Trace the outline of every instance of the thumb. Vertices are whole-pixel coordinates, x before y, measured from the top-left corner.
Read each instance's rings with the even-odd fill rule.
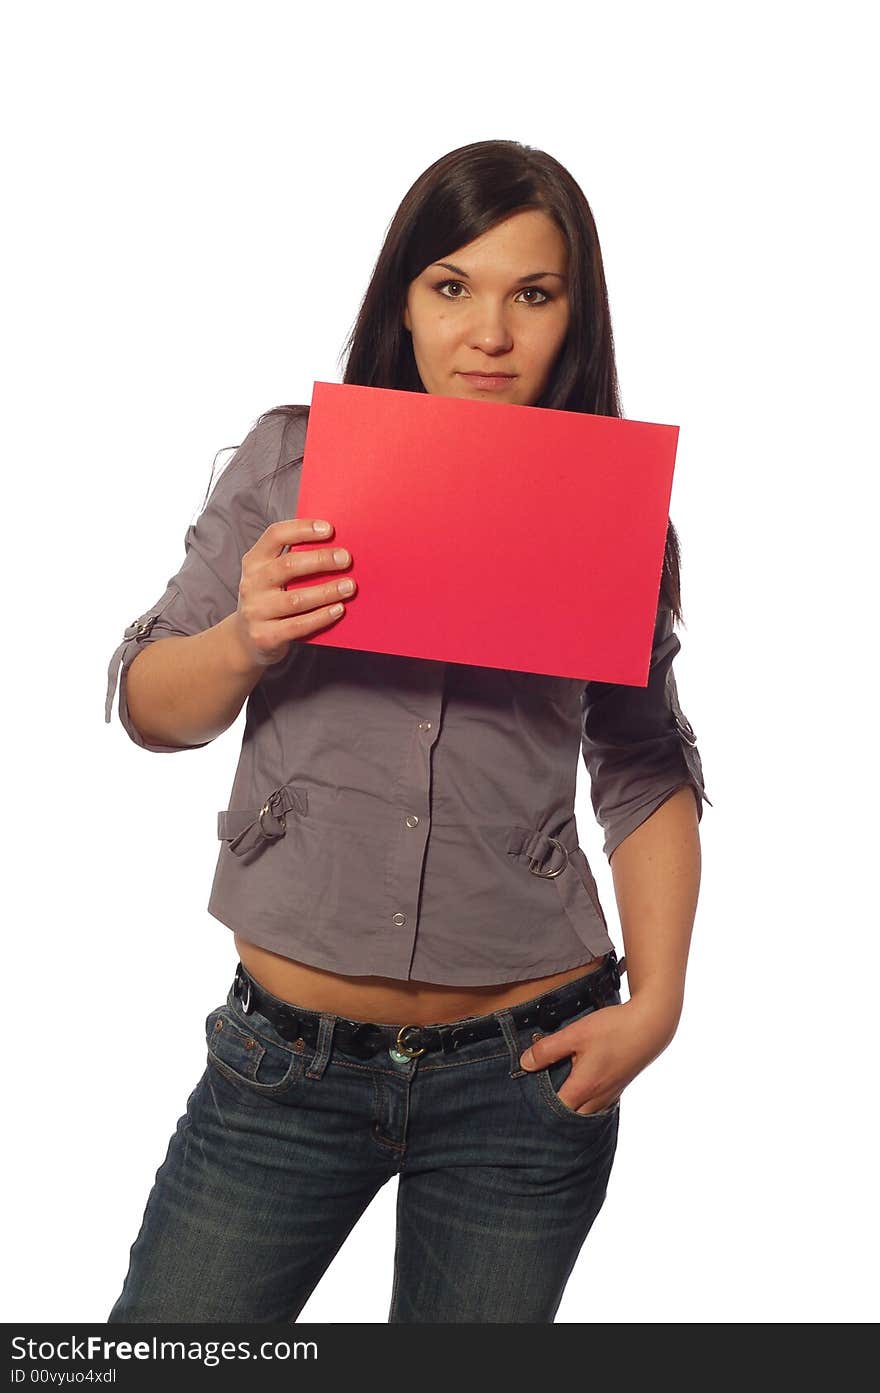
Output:
[[[537,1035],[533,1037],[532,1043],[520,1056],[520,1066],[526,1069],[541,1069],[551,1062],[554,1056],[554,1046],[550,1037],[542,1037]]]
[[[562,1027],[546,1036],[534,1035],[531,1044],[520,1056],[520,1066],[526,1069],[542,1069],[564,1057],[571,1055],[576,1047],[575,1043],[566,1033],[566,1028]]]

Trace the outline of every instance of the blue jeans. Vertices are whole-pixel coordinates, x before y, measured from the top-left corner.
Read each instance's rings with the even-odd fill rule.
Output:
[[[570,1055],[540,1071],[521,1071],[518,1056],[542,1030],[514,1026],[509,1010],[493,1011],[503,1033],[464,1045],[452,1055],[434,1050],[400,1064],[385,1050],[364,1061],[334,1046],[335,1015],[295,1009],[321,1023],[315,1046],[285,1040],[258,1010],[244,1015],[231,987],[225,1004],[211,1011],[206,1020],[207,1067],[190,1097],[155,1178],[122,1290],[108,1317],[108,1322],[294,1322],[356,1222],[384,1183],[398,1175],[396,1243],[389,1323],[552,1322],[584,1241],[604,1201],[617,1143],[620,1101],[600,1113],[578,1114],[556,1094],[571,1067]],[[589,1005],[557,1029],[598,1009]],[[621,1004],[618,990],[604,1007]]]

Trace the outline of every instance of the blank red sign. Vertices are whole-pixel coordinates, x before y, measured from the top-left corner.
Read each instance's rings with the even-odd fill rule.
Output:
[[[646,686],[658,600],[679,427],[498,402],[352,385],[314,382],[296,515],[329,519],[335,527],[333,542],[349,549],[358,590],[340,619],[301,642],[593,680]],[[288,584],[316,584],[340,573],[322,572]],[[312,550],[325,543],[297,544],[297,550]]]

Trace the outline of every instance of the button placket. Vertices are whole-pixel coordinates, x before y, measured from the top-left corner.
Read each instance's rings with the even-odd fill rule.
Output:
[[[437,720],[426,716],[416,722],[417,738],[410,746],[411,764],[403,783],[403,789],[408,792],[411,809],[403,813],[403,829],[396,848],[395,863],[396,874],[391,877],[392,903],[397,902],[390,921],[398,930],[408,926],[410,932],[400,945],[401,961],[406,963],[401,975],[407,975],[418,919],[418,901],[423,866],[430,826],[431,751],[438,734]],[[438,704],[442,701],[442,684],[434,694]]]

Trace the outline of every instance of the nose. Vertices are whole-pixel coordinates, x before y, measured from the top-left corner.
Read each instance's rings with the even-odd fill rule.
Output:
[[[512,347],[512,336],[506,322],[502,307],[484,307],[475,309],[469,335],[469,347],[493,355],[509,352]]]

